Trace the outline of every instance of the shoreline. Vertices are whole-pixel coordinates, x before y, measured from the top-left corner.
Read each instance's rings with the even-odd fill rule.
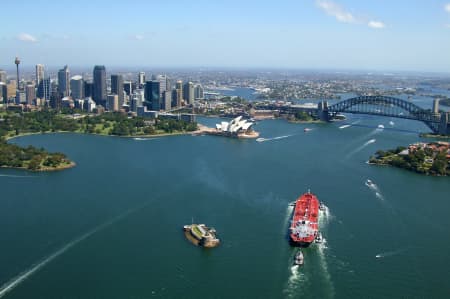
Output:
[[[3,166],[0,166],[0,169],[14,169],[28,171],[36,173],[39,172],[49,172],[60,171],[68,169],[73,168],[78,164],[74,163],[76,162],[70,161],[70,163],[66,164],[56,167],[45,167],[38,169],[35,170],[24,167]]]
[[[18,135],[5,137],[5,140],[8,141],[17,138],[25,136],[36,135],[55,134],[70,133],[74,134],[85,135],[106,136],[109,137],[130,138],[145,138],[160,137],[164,137],[182,135],[188,135],[197,131],[199,131],[197,129],[196,131],[184,132],[169,133],[165,133],[149,135],[125,135],[121,136],[117,135],[102,134],[94,133],[87,133],[74,131],[70,131],[40,132],[30,132],[22,133],[18,134]]]

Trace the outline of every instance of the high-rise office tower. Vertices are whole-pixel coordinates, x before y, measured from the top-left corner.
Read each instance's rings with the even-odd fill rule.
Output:
[[[17,71],[17,90],[20,90],[20,86],[19,83],[20,85],[19,71],[19,67],[20,61],[19,57],[16,57],[15,59],[15,63]]]
[[[183,97],[187,105],[188,104],[193,104],[194,100],[194,85],[192,82],[188,82],[184,84],[183,89]]]
[[[7,75],[6,71],[0,69],[0,82],[2,82],[6,84]]]
[[[44,78],[44,65],[42,64],[37,64],[36,67],[36,85],[38,85]]]
[[[58,92],[64,97],[69,96],[70,94],[70,73],[69,69],[67,65],[65,65],[64,68],[59,70],[58,73]]]
[[[0,82],[0,103],[4,103],[4,105],[7,101],[7,86],[4,82]]]
[[[129,96],[133,93],[132,82],[130,81],[124,81],[123,86],[123,88],[128,96]]]
[[[123,107],[122,106],[124,103],[124,93],[123,95],[124,88],[124,84],[122,75],[111,75],[111,93],[114,94],[118,95],[119,107]]]
[[[36,72],[35,77],[36,75],[36,81],[35,83],[37,87],[37,97],[42,98],[44,98],[43,86],[44,74],[44,65],[40,64],[37,64],[36,67]]]
[[[93,82],[91,81],[85,81],[84,84],[84,96],[87,97],[93,97]]]
[[[102,66],[98,65],[94,67],[93,74],[93,99],[96,103],[98,106],[98,104],[105,105],[107,96],[106,75],[106,71],[104,66]]]
[[[50,98],[50,92],[51,82],[49,77],[47,78],[45,78],[43,77],[38,86],[38,90],[37,95],[38,97],[45,100],[49,100]]]
[[[147,108],[155,111],[159,111],[160,109],[161,104],[160,87],[160,82],[158,81],[147,81],[145,85],[145,99]]]
[[[84,99],[84,84],[82,76],[78,75],[74,76],[73,76],[70,81],[70,85],[71,95],[74,100]]]
[[[118,95],[114,94],[113,94],[107,96],[107,109],[110,111],[119,111],[119,104]]]
[[[201,84],[199,84],[195,86],[194,93],[194,98],[197,99],[203,99],[204,97],[204,93],[203,88]]]
[[[166,111],[171,109],[172,97],[172,92],[169,90],[167,90],[163,92],[162,103],[162,109]]]
[[[440,99],[436,98],[435,100],[434,98],[433,105],[433,110],[432,110],[434,114],[439,114],[439,105]]]
[[[139,72],[138,79],[138,84],[139,88],[142,88],[144,86],[145,82],[145,72]]]
[[[62,106],[62,99],[61,95],[58,91],[53,89],[51,92],[50,101],[49,99],[50,106],[51,108],[60,110]],[[48,79],[44,79],[44,83],[47,80],[49,81],[50,80],[48,77]]]
[[[26,87],[25,92],[26,90],[26,103],[29,105],[33,105],[34,101],[36,98],[36,89],[34,84],[28,84]]]
[[[181,107],[181,106],[183,99],[183,82],[179,80],[179,81],[176,82],[176,89],[175,89],[177,94],[176,98],[177,102],[176,103],[176,107]]]

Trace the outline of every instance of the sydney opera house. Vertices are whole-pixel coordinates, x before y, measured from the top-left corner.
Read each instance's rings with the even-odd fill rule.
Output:
[[[223,121],[219,124],[216,124],[216,134],[230,137],[245,138],[255,138],[259,136],[259,133],[255,132],[251,127],[255,124],[246,119],[242,119],[242,116],[240,116],[229,122]]]

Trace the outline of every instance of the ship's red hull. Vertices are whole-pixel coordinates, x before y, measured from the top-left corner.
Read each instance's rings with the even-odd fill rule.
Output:
[[[310,245],[314,241],[316,236],[318,232],[319,202],[316,196],[309,192],[300,196],[295,203],[290,229],[290,240],[292,245],[297,246],[306,247]]]

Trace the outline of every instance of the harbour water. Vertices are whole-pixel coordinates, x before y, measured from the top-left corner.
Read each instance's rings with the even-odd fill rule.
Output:
[[[230,139],[213,136],[177,136],[145,140],[70,134],[53,134],[26,136],[11,141],[23,145],[31,144],[66,153],[78,166],[61,172],[37,173],[0,169],[0,297],[9,298],[371,298],[446,298],[450,292],[448,282],[450,219],[450,182],[448,178],[422,176],[399,169],[367,165],[366,161],[377,149],[389,149],[421,140],[416,132],[428,130],[423,124],[414,121],[354,115],[344,123],[320,124],[291,124],[281,120],[259,122],[256,127],[264,141]],[[319,221],[326,243],[304,250],[305,264],[302,268],[291,267],[296,250],[288,245],[287,230],[292,209],[288,204],[310,188],[328,207],[328,211]],[[193,219],[216,228],[222,245],[211,250],[195,247],[185,239],[182,228]],[[376,189],[365,185],[369,178],[376,184]],[[217,119],[200,119],[206,124],[213,124]],[[386,129],[376,128],[382,123]],[[304,127],[313,129],[305,133]]]

